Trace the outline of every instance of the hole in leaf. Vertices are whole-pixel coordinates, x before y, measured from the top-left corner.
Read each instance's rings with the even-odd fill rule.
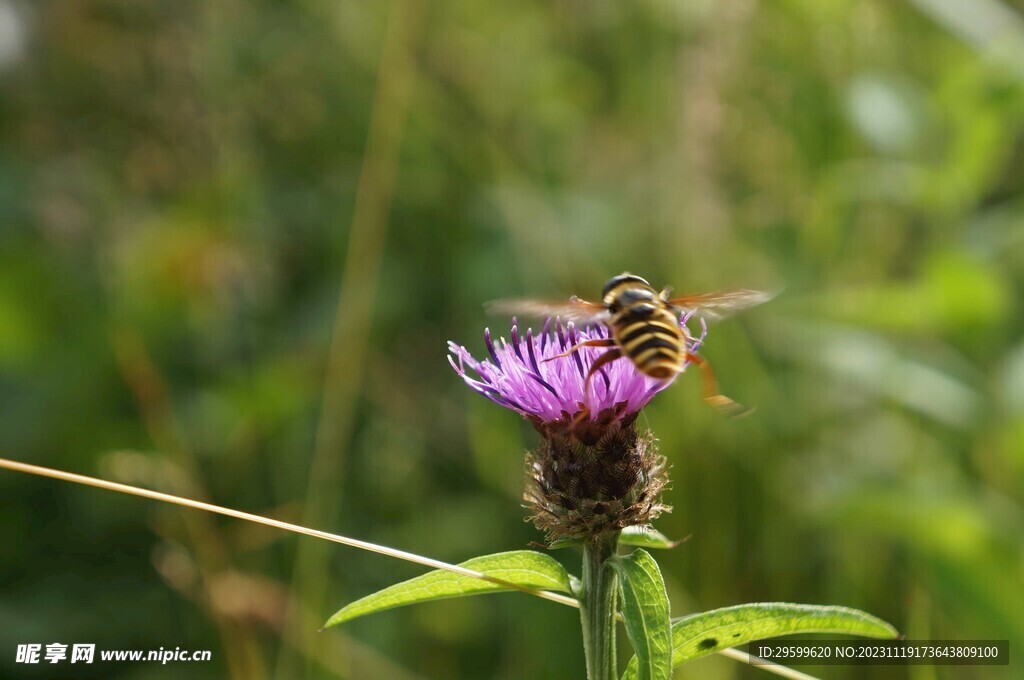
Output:
[[[702,640],[699,644],[699,648],[703,650],[713,649],[718,643],[717,639],[713,638],[709,638]]]

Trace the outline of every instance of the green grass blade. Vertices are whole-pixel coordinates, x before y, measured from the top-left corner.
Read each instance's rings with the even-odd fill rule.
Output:
[[[844,607],[773,603],[757,603],[734,606],[691,615],[675,620],[672,625],[673,637],[672,663],[673,667],[719,650],[757,640],[779,636],[806,633],[834,633],[876,638],[896,638],[899,634],[891,625],[862,611]],[[638,660],[634,658],[629,663],[622,680],[639,678]]]
[[[509,587],[472,577],[441,570],[437,570],[388,587],[348,604],[333,615],[323,628],[330,627],[361,616],[397,607],[428,601],[513,590]],[[570,577],[562,565],[549,556],[538,552],[525,550],[500,553],[473,558],[460,564],[461,566],[510,583],[528,588],[571,592]]]
[[[667,593],[659,567],[653,558],[644,550],[638,549],[630,555],[612,558],[609,563],[618,576],[622,598],[621,610],[627,633],[636,653],[632,662],[639,680],[670,680],[672,667],[672,634]]]

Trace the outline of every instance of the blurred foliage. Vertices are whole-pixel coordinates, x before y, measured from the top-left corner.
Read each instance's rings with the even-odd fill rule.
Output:
[[[783,290],[770,305],[712,328],[705,351],[727,394],[758,409],[747,419],[726,422],[701,403],[694,375],[659,397],[644,415],[673,464],[672,514],[658,524],[666,535],[693,539],[659,556],[675,614],[760,600],[839,604],[870,610],[913,638],[1010,639],[1014,668],[875,668],[875,678],[1010,678],[1024,648],[1024,134],[1024,7],[992,1],[809,0],[468,2],[0,0],[0,455],[188,495],[457,562],[477,554],[522,548],[540,536],[521,520],[522,452],[537,440],[530,427],[466,390],[444,361],[447,338],[482,349],[483,301],[505,296],[593,296],[606,278],[627,268],[683,292],[739,285]],[[317,634],[317,626],[342,604],[423,570],[337,546],[296,580],[299,538],[120,495],[3,472],[0,523],[0,649],[28,641],[95,642],[100,648],[213,648],[215,662],[187,667],[193,677],[579,678],[582,655],[576,612],[537,599],[507,594],[396,610]],[[320,445],[329,474],[316,480],[332,502],[308,504],[318,429],[351,421],[335,446]],[[761,671],[711,656],[692,667],[701,678],[767,677]],[[105,677],[171,677],[180,667],[114,664],[95,670]],[[410,83],[407,101],[380,95],[378,83],[401,75]],[[862,668],[828,667],[822,678],[862,678]],[[401,148],[394,162],[366,140],[377,136]],[[0,676],[29,674],[4,651]],[[351,300],[373,303],[367,323],[358,322]],[[569,549],[554,555],[578,572],[578,557]],[[325,402],[331,389],[350,390],[355,398]],[[328,371],[331,352],[345,365],[360,371]],[[403,60],[381,58],[389,39]]]

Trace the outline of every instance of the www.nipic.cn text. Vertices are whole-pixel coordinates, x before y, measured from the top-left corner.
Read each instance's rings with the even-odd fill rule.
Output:
[[[104,662],[158,662],[165,664],[172,662],[193,662],[210,661],[212,657],[211,650],[184,650],[179,647],[172,649],[161,648],[153,650],[99,650],[97,657],[96,644],[68,644],[56,642],[47,644],[35,643],[17,644],[15,663],[30,664],[50,663],[91,664],[98,660]]]

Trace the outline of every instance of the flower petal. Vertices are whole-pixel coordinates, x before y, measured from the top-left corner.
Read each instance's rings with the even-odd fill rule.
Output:
[[[546,320],[541,332],[535,335],[530,327],[523,336],[514,321],[510,331],[511,342],[492,336],[489,329],[484,331],[485,347],[491,359],[477,360],[462,346],[449,341],[449,361],[456,373],[473,389],[499,404],[515,410],[525,417],[552,423],[579,412],[582,404],[592,417],[621,403],[626,405],[620,410],[622,419],[632,419],[656,394],[670,385],[672,380],[660,381],[641,374],[629,359],[619,359],[598,370],[599,379],[592,380],[588,394],[584,394],[585,380],[591,366],[608,349],[601,347],[580,347],[569,356],[553,358],[579,343],[609,337],[607,328],[601,325],[578,327],[573,323],[563,324],[559,318]],[[705,325],[697,338],[687,332],[689,351],[694,351],[703,343],[707,330]]]

